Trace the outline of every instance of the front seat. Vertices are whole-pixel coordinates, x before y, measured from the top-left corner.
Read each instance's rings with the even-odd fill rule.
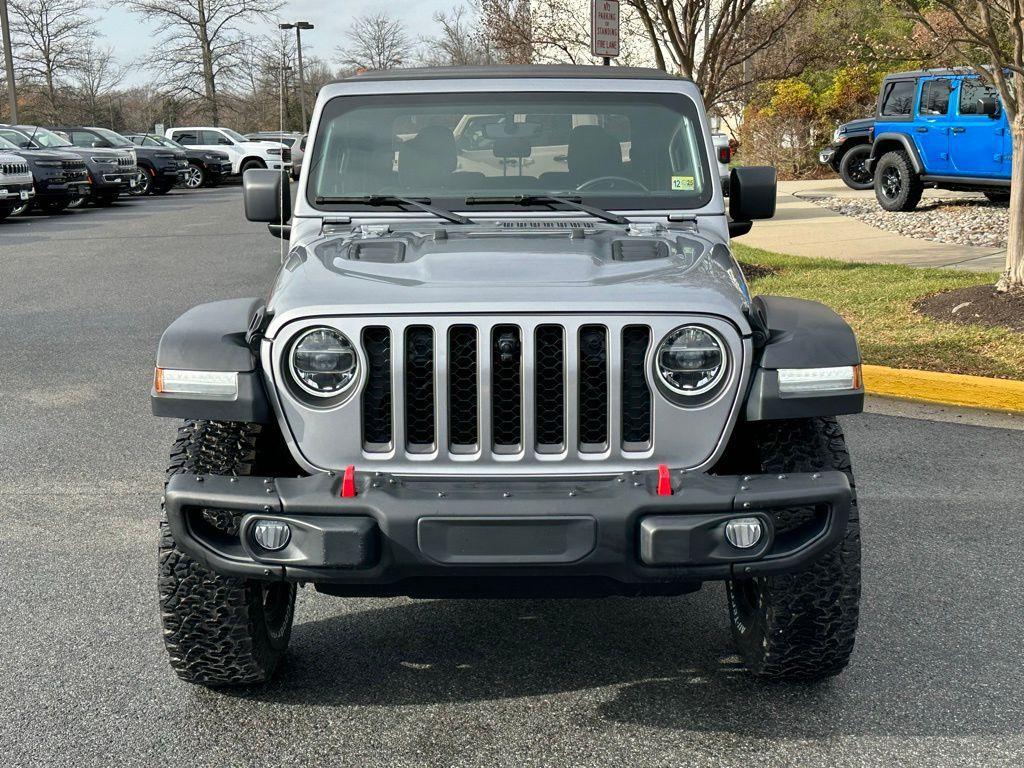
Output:
[[[572,129],[568,141],[567,162],[568,172],[548,172],[541,175],[540,179],[545,187],[574,188],[587,181],[605,176],[624,176],[620,143],[602,127],[595,125],[581,125]]]
[[[414,191],[425,193],[434,188],[446,189],[456,186],[471,186],[480,179],[484,179],[483,174],[476,173],[456,172],[457,162],[457,152],[455,140],[451,130],[443,125],[425,126],[415,137],[403,143],[399,149],[398,176],[401,185]]]

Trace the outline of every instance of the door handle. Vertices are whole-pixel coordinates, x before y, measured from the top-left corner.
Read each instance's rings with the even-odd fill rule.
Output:
[[[963,127],[953,127],[951,131],[955,134],[961,134],[965,132],[965,128]]]
[[[929,131],[928,127],[924,126],[919,126],[914,130],[919,133],[925,133]]]

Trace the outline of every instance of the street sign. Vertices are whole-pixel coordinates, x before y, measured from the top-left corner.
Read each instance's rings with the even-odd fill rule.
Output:
[[[620,23],[619,4],[618,0],[591,0],[591,51],[593,56],[608,59],[620,56]]]

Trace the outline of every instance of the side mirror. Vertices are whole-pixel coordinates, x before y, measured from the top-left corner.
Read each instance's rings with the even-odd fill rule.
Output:
[[[998,118],[1000,112],[998,99],[990,96],[986,96],[978,98],[978,113],[985,115],[993,119]]]
[[[730,234],[735,237],[750,231],[750,223],[754,220],[771,218],[775,215],[777,194],[777,179],[776,170],[772,167],[739,167],[731,169],[729,189],[730,189],[729,212],[731,220],[730,225]]]
[[[243,177],[243,198],[246,217],[249,221],[264,222],[274,225],[286,225],[292,214],[292,205],[290,185],[285,182],[285,174],[280,171],[265,169],[251,169],[246,171]]]

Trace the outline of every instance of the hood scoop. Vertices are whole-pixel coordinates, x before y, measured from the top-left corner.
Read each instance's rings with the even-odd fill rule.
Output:
[[[668,243],[662,239],[631,238],[616,240],[611,243],[613,261],[627,262],[641,261],[659,259],[666,259],[671,255]]]
[[[405,261],[406,244],[402,241],[392,240],[376,240],[352,243],[348,251],[348,260],[376,263],[401,263]]]

